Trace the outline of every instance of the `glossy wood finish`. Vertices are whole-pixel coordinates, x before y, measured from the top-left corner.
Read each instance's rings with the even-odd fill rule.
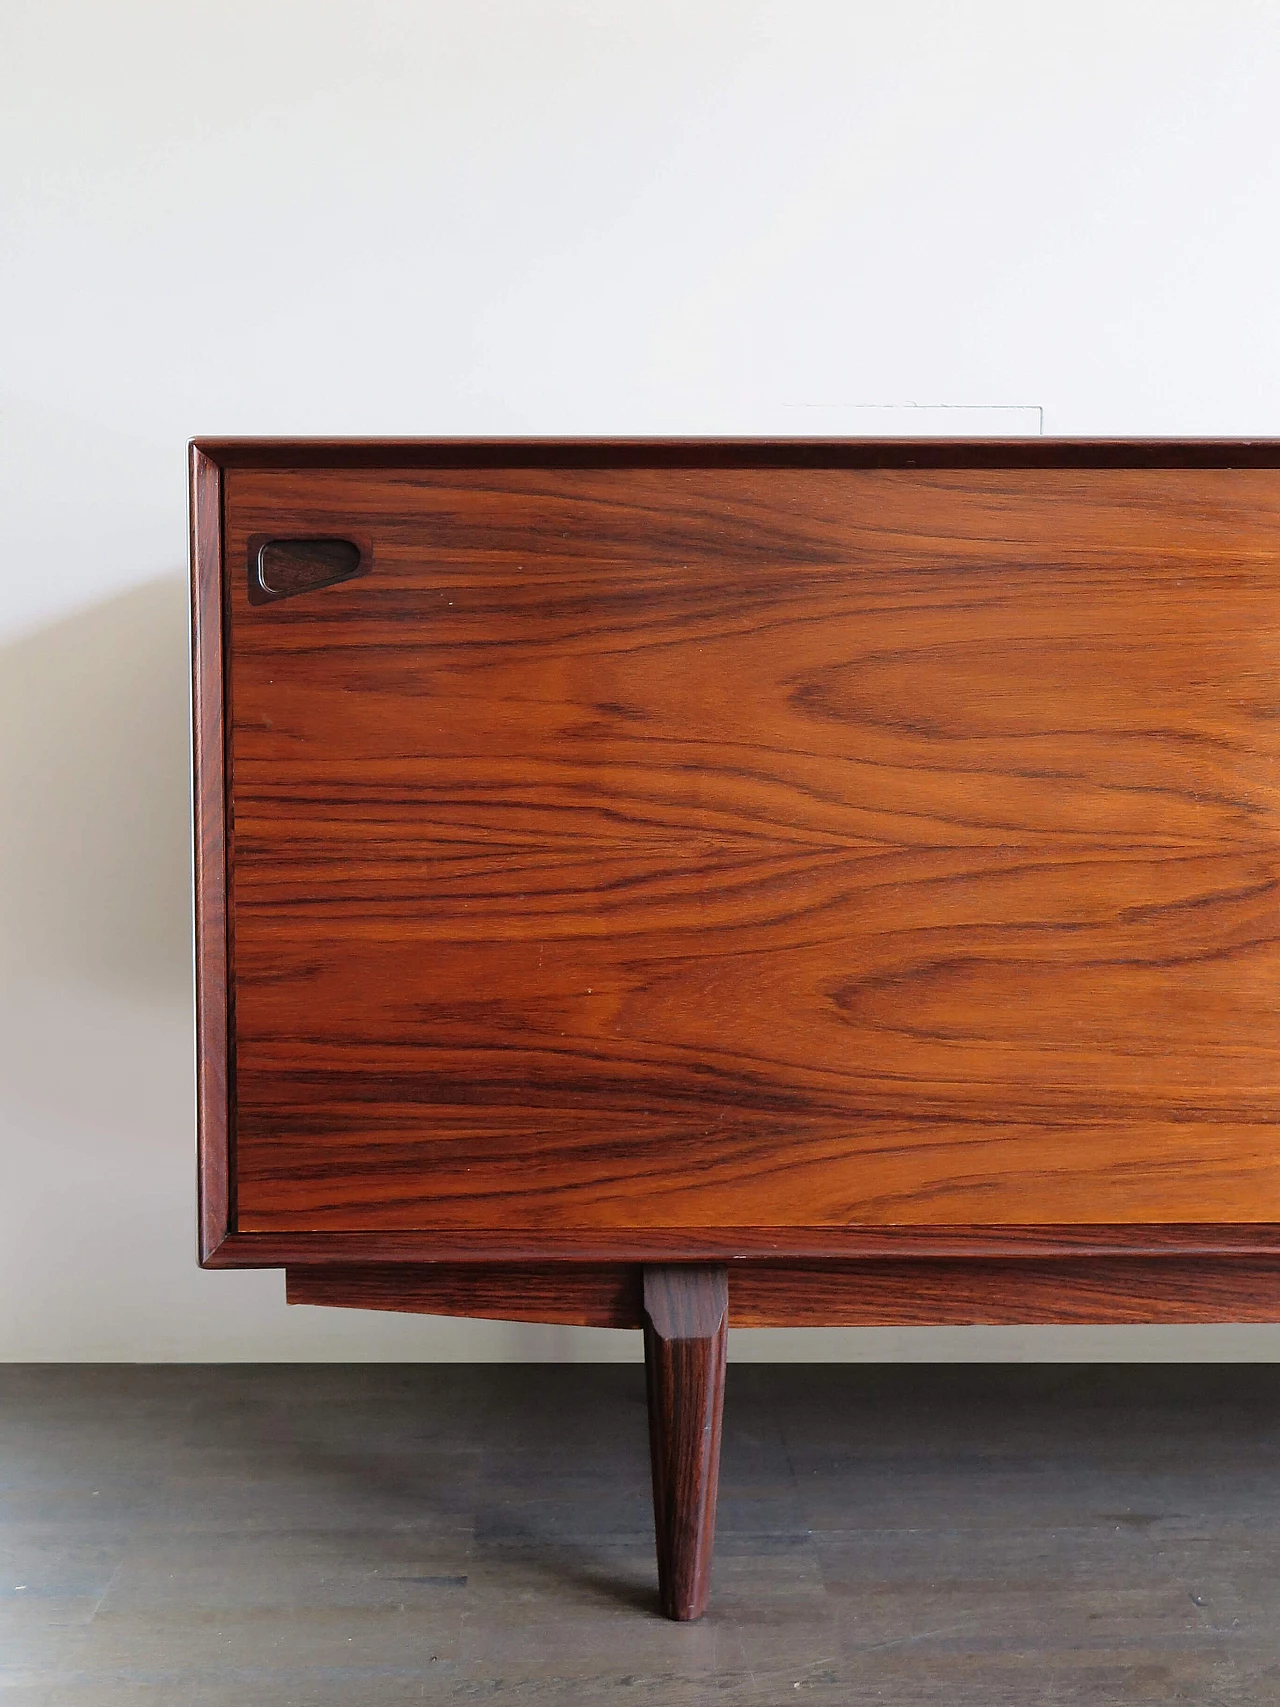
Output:
[[[683,1622],[698,1619],[705,1611],[709,1597],[719,1475],[728,1323],[727,1277],[723,1267],[646,1266],[642,1291],[646,1375],[660,1603],[665,1616]]]
[[[1267,1322],[1280,1320],[1280,1258],[1075,1257],[1068,1258],[938,1259],[759,1263],[735,1262],[727,1268],[730,1311],[734,1327],[1022,1324],[1142,1324]],[[639,1266],[548,1261],[540,1264],[316,1264],[287,1270],[287,1298],[292,1303],[628,1328],[643,1326]]]
[[[1275,649],[1277,477],[1258,451],[1157,451],[1097,446],[1033,468],[1006,447],[968,447],[950,468],[935,446],[757,447],[530,448],[418,450],[419,467],[229,469],[228,563],[255,531],[364,529],[377,538],[377,574],[254,612],[234,600],[239,1234],[284,1248],[295,1238],[420,1235],[416,1252],[506,1255],[541,1244],[580,1255],[853,1252],[871,1227],[1189,1226],[1190,1249],[1241,1222],[1269,1229],[1278,1213],[1270,907],[1277,845],[1268,680]]]

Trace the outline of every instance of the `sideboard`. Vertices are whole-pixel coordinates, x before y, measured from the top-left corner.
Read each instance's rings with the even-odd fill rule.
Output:
[[[661,1606],[683,1620],[707,1604],[728,1326],[1280,1320],[1280,444],[1216,441],[199,441],[191,445],[201,1262],[283,1267],[292,1302],[644,1328]]]

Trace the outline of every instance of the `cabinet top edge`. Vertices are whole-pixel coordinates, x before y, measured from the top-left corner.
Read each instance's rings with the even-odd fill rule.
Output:
[[[753,467],[1022,469],[1053,468],[1280,469],[1280,439],[1200,438],[721,438],[705,437],[315,438],[195,437],[189,449],[222,469],[332,469],[654,467],[749,468]]]

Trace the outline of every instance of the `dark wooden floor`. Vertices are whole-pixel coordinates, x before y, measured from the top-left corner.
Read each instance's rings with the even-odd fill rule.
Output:
[[[699,1626],[673,1626],[657,1618],[642,1372],[638,1367],[33,1367],[0,1369],[0,1689],[5,1707],[163,1703],[168,1707],[371,1707],[420,1701],[644,1704],[817,1702],[1033,1707],[1046,1703],[1280,1704],[1280,1369],[1241,1366],[1170,1369],[767,1367],[730,1368],[713,1610]]]

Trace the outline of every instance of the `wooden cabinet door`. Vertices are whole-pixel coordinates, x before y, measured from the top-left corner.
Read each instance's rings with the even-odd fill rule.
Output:
[[[844,1249],[868,1229],[1280,1222],[1280,470],[1254,466],[1018,465],[1016,456],[911,466],[910,453],[749,456],[688,446],[683,453],[448,454],[434,465],[228,466],[223,473],[231,1217],[239,1234],[411,1234],[478,1257],[514,1249],[640,1255],[712,1237],[744,1255]],[[310,585],[305,541],[351,542],[340,577]],[[264,544],[276,544],[277,585],[254,581]]]

